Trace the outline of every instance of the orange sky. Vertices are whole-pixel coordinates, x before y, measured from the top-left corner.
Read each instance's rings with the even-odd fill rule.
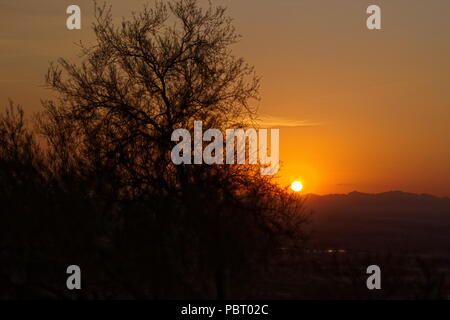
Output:
[[[280,172],[282,184],[297,178],[304,182],[305,192],[324,193],[343,193],[351,191],[376,192],[399,190],[450,196],[450,18],[450,0],[413,1],[403,0],[388,1],[334,0],[221,0],[212,3],[226,4],[238,30],[244,36],[235,51],[256,67],[258,74],[262,76],[260,113],[280,126],[282,168]],[[88,0],[63,1],[41,0],[0,1],[0,100],[5,106],[9,96],[31,111],[39,110],[39,99],[48,97],[50,93],[42,87],[45,72],[49,62],[61,57],[74,58],[77,52],[73,42],[92,39],[92,33],[88,26],[92,20],[92,2]],[[68,31],[65,27],[65,8],[71,4],[79,4],[83,17],[81,31]],[[370,31],[365,27],[366,9],[369,4],[379,4],[382,9],[382,31]],[[113,13],[120,17],[140,8],[142,1],[134,0],[123,1],[113,0]]]

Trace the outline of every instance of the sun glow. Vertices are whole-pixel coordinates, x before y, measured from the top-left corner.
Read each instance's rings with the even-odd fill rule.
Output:
[[[291,189],[296,192],[298,192],[302,191],[303,187],[303,184],[299,181],[293,181],[291,185]]]

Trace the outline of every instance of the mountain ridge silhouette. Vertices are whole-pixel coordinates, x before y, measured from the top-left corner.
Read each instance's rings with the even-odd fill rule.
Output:
[[[310,194],[306,196],[305,204],[307,208],[313,212],[312,219],[312,227],[318,246],[351,248],[365,250],[400,250],[424,252],[435,251],[450,251],[450,197],[440,197],[427,194],[418,194],[399,191],[391,191],[373,194],[354,191],[347,194],[316,195]]]

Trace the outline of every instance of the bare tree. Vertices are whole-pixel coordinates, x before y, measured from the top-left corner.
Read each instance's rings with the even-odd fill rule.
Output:
[[[61,58],[58,65],[50,68],[47,78],[49,86],[59,92],[61,99],[58,107],[52,102],[46,102],[46,110],[54,117],[68,119],[73,123],[77,123],[77,136],[83,136],[86,149],[95,148],[101,159],[120,166],[128,180],[122,182],[133,187],[145,185],[171,192],[173,187],[165,177],[168,170],[173,170],[168,152],[171,148],[170,136],[174,129],[181,127],[192,127],[193,120],[203,120],[209,125],[223,125],[255,115],[248,99],[257,98],[258,80],[254,75],[253,69],[241,59],[233,56],[229,47],[239,38],[225,13],[225,9],[209,7],[206,11],[199,8],[194,0],[173,2],[166,5],[158,2],[154,8],[146,7],[142,12],[134,14],[131,20],[124,20],[118,28],[113,23],[110,7],[96,7],[96,22],[93,27],[98,42],[93,45],[83,46],[84,62],[77,66]]]
[[[121,293],[116,295],[139,298],[218,298],[239,297],[247,294],[242,281],[250,282],[269,255],[282,246],[302,244],[304,218],[301,199],[279,188],[271,178],[259,175],[259,167],[246,165],[174,165],[169,155],[172,148],[171,133],[178,128],[192,128],[194,120],[202,120],[205,128],[244,127],[257,116],[251,100],[258,99],[259,81],[252,67],[233,55],[232,46],[239,38],[223,7],[200,8],[194,0],[180,0],[146,7],[117,26],[113,23],[111,8],[96,5],[96,21],[93,26],[97,41],[91,45],[82,45],[82,62],[78,65],[62,59],[49,67],[46,84],[58,94],[58,100],[43,101],[44,111],[39,115],[37,124],[46,141],[46,147],[42,154],[45,197],[43,208],[52,207],[45,219],[58,221],[48,233],[57,235],[58,242],[72,247],[60,256],[62,261],[72,254],[89,265],[91,273],[114,284],[96,283],[91,286],[104,288],[96,293],[101,297],[107,291]],[[70,237],[80,228],[84,231],[71,244]],[[53,243],[47,254],[54,252],[60,245]],[[83,250],[91,254],[90,259],[82,254]],[[57,227],[65,223],[58,219],[70,221],[63,227]],[[62,210],[64,214],[54,218]]]

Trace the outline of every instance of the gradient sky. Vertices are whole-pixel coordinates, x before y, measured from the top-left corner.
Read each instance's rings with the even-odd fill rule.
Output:
[[[375,192],[397,190],[450,196],[450,18],[450,0],[411,1],[407,0],[373,1],[349,0],[223,0],[212,2],[226,5],[243,40],[235,47],[237,53],[254,65],[262,80],[260,112],[264,118],[281,127],[281,183],[288,183],[297,177],[304,182],[305,192],[324,193],[344,193],[352,191]],[[92,0],[55,1],[45,0],[0,0],[0,102],[6,106],[8,97],[23,105],[26,110],[37,111],[40,107],[40,98],[48,98],[52,94],[43,87],[44,78],[49,62],[61,57],[75,59],[78,51],[74,43],[80,40],[91,42],[93,33],[90,29],[93,11]],[[65,28],[66,9],[69,4],[78,4],[82,10],[82,31],[70,31]],[[369,31],[366,27],[366,8],[371,4],[379,4],[382,10],[382,31]],[[141,8],[142,1],[134,0],[122,1],[106,1],[113,4],[113,14],[119,18]]]

